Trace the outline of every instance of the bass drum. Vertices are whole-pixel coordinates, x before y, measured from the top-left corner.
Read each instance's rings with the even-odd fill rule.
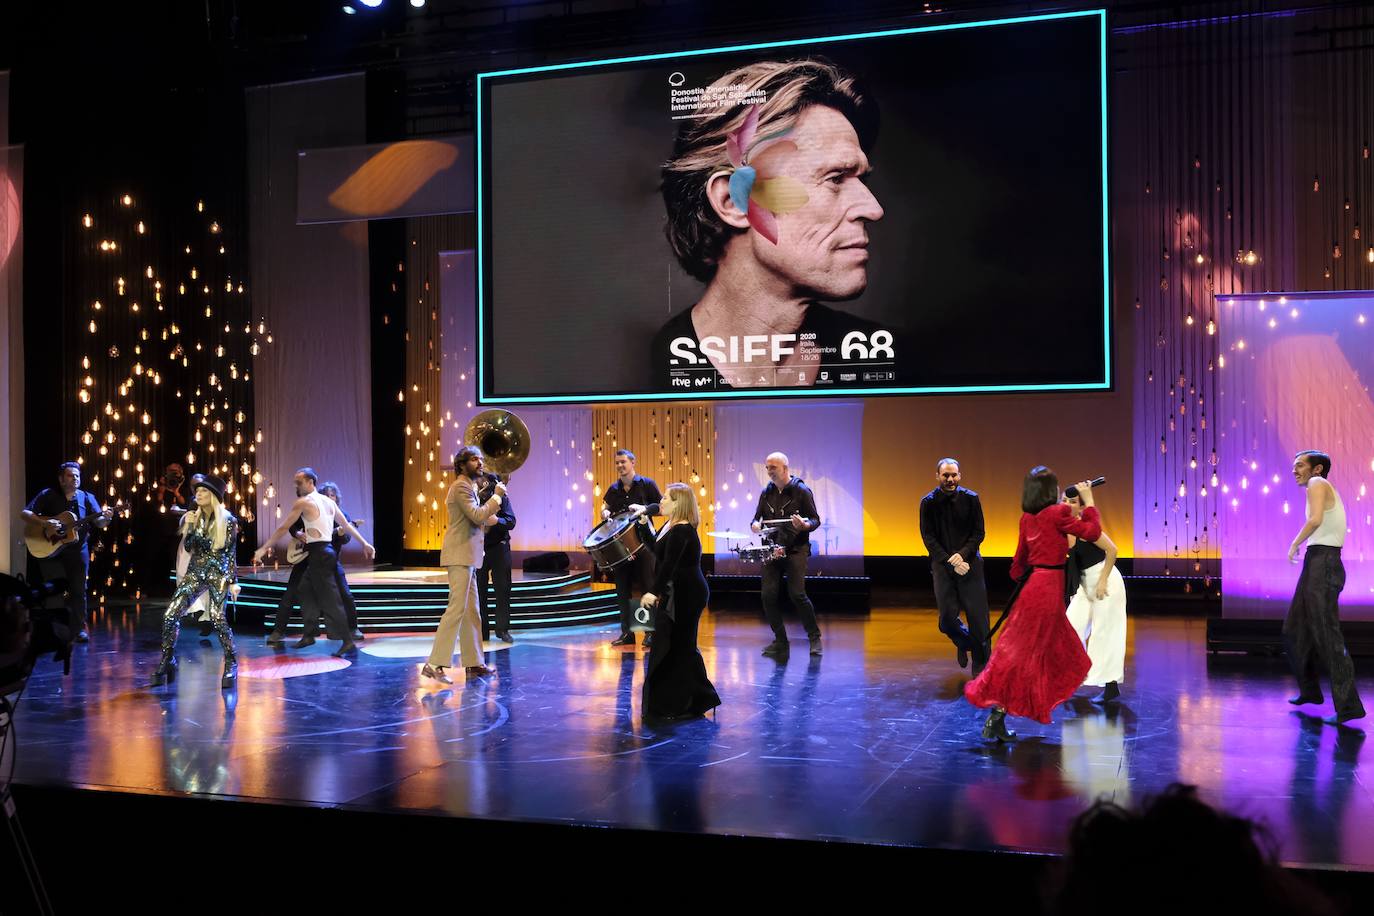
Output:
[[[611,516],[595,527],[584,541],[584,549],[590,554],[598,568],[607,570],[631,560],[641,550],[649,546],[640,531],[639,518],[632,512],[626,511]]]

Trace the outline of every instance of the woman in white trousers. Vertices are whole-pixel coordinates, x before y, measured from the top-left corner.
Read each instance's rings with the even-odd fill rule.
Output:
[[[1124,664],[1127,631],[1125,582],[1116,567],[1117,549],[1104,530],[1099,540],[1091,543],[1070,537],[1070,551],[1066,579],[1070,597],[1067,616],[1084,643],[1092,664],[1084,684],[1105,688],[1093,701],[1105,704],[1115,701],[1120,695],[1120,684],[1124,678]],[[1083,505],[1075,490],[1069,488],[1064,497],[1076,516],[1082,513]]]

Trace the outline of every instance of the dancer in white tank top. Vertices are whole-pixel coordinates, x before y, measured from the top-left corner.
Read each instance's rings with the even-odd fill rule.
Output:
[[[338,509],[334,502],[316,491],[318,478],[313,468],[305,467],[297,471],[294,478],[297,499],[278,527],[253,555],[253,563],[258,564],[299,517],[304,522],[308,557],[305,577],[302,583],[303,617],[307,600],[313,602],[313,612],[324,617],[328,638],[341,640],[341,645],[333,654],[337,656],[353,655],[357,651],[346,617],[336,578],[337,555],[331,543],[334,529],[336,525],[359,541],[367,558],[372,559],[375,555],[374,548]],[[304,648],[316,642],[308,621],[305,634],[295,647]]]
[[[1345,570],[1340,556],[1346,532],[1345,510],[1338,493],[1328,480],[1333,460],[1324,452],[1309,450],[1294,455],[1293,473],[1296,484],[1306,489],[1307,520],[1291,544],[1287,557],[1295,563],[1304,541],[1308,543],[1294,595],[1283,628],[1288,657],[1299,684],[1299,693],[1288,701],[1294,705],[1324,703],[1318,677],[1320,667],[1327,668],[1336,713],[1322,720],[1335,726],[1366,715],[1355,685],[1353,665],[1346,648],[1338,617],[1338,599],[1345,583]]]
[[[313,490],[301,498],[309,502],[309,507],[303,513],[306,523],[306,544],[332,541],[338,505],[317,490]]]

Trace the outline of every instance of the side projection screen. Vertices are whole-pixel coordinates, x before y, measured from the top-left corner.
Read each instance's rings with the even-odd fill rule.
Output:
[[[481,403],[519,403],[1108,389],[1112,384],[1108,262],[1105,12],[1095,11],[738,46],[479,74],[478,81],[478,390]]]

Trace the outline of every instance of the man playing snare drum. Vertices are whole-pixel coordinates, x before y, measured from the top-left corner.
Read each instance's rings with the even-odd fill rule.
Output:
[[[651,589],[655,571],[655,561],[652,547],[654,536],[648,517],[660,515],[661,492],[653,479],[636,475],[634,453],[625,448],[615,451],[614,462],[618,477],[617,482],[606,489],[604,495],[603,519],[627,511],[634,512],[640,519],[640,537],[645,545],[629,562],[621,563],[612,568],[616,588],[620,617],[621,635],[610,644],[614,646],[635,646],[636,639],[630,628],[633,621],[631,605],[632,590],[642,594]],[[646,633],[645,644],[649,644],[651,636]]]

